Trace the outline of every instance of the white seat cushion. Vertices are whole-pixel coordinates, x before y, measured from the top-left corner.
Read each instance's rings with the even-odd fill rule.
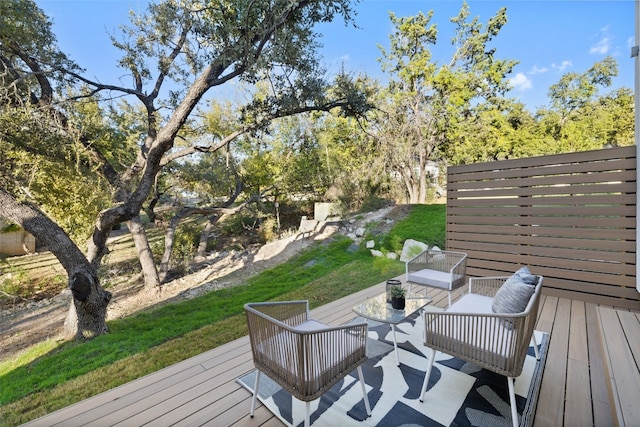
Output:
[[[450,289],[451,283],[451,274],[448,272],[444,272],[435,270],[427,269],[416,271],[408,273],[407,280],[414,283],[431,286],[444,289]]]
[[[448,308],[445,312],[460,313],[485,314],[492,314],[492,308],[493,298],[486,296],[475,294],[465,294]]]
[[[324,329],[328,327],[329,326],[321,322],[311,319],[310,319],[294,327],[295,330],[300,331],[306,332],[307,331],[315,331]]]

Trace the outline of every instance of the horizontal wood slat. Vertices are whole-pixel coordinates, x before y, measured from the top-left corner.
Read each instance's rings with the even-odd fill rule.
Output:
[[[479,219],[475,216],[450,216],[447,211],[448,218],[447,219],[448,224],[471,224],[504,225],[515,226],[513,225],[556,226],[573,227],[576,223],[575,218],[568,216],[547,218],[545,217],[519,217],[517,221],[513,221],[513,217],[499,216],[485,216]],[[615,221],[609,221],[605,222],[602,218],[594,217],[595,218],[584,217],[580,218],[580,222],[581,228],[592,227],[605,227],[609,228],[615,226],[623,228],[635,228],[635,216],[633,217],[621,217],[615,218]]]
[[[629,147],[621,147],[610,149],[588,151],[582,152],[553,155],[500,161],[500,170],[519,169],[538,167],[561,167],[565,165],[577,163],[604,163],[611,160],[626,160],[627,165],[635,162],[636,150],[635,146]],[[455,166],[455,170],[447,173],[453,176],[457,174],[467,174],[480,171],[484,172],[493,170],[495,169],[485,166],[488,164],[495,164],[495,162],[488,163],[478,163]],[[546,165],[540,162],[540,159],[545,159]],[[635,169],[635,165],[628,168]]]
[[[576,238],[585,239],[599,239],[603,232],[603,228],[590,228],[582,227],[578,228],[570,227],[557,227],[536,226],[535,231],[536,236]],[[483,225],[463,224],[458,223],[449,225],[449,232],[472,233],[483,233],[493,236],[501,234],[505,232],[504,227],[491,225]],[[615,227],[617,228],[606,228],[605,230],[609,238],[624,240],[630,237],[627,229]],[[530,226],[528,225],[519,225],[522,226]]]
[[[567,186],[576,187],[580,190],[584,190],[583,186],[591,185],[609,189],[615,191],[626,186],[635,180],[635,170],[609,171],[605,177],[606,181],[594,182],[597,178],[603,179],[603,175],[563,175],[562,179],[562,183],[558,183],[558,176],[527,178],[523,178],[503,179],[496,183],[496,186],[487,188],[485,181],[462,181],[452,182],[452,190],[461,190],[471,193],[479,191],[501,191],[504,189],[512,189],[515,195],[522,195],[539,194],[532,190],[525,188],[520,188],[523,184],[531,186],[535,185],[542,189],[551,193],[555,191],[562,191],[567,192]]]
[[[618,301],[618,305],[640,309],[640,295],[636,289],[636,147],[618,148],[450,167],[447,176],[447,249],[468,252],[467,272],[472,276],[510,273],[522,265],[528,265],[534,272],[545,276],[545,288],[555,294],[590,301],[599,298]]]
[[[535,254],[541,252],[535,249],[546,251],[554,251],[556,255],[563,258],[567,256],[567,251],[571,249],[573,258],[620,262],[635,262],[635,242],[629,241],[611,241],[592,239],[578,239],[563,237],[548,237],[520,235],[497,235],[474,233],[461,233],[457,236],[451,236],[460,242],[469,242],[471,246],[480,245],[485,242],[490,242],[498,252],[504,251],[508,253],[514,252]],[[494,244],[503,244],[500,247]]]

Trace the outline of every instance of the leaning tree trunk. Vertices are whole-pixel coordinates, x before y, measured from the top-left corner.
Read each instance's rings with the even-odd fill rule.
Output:
[[[219,215],[213,215],[208,218],[208,221],[201,233],[197,250],[196,258],[204,258],[206,251],[210,235],[216,223],[220,217]]]
[[[165,234],[164,249],[159,269],[160,271],[159,275],[160,279],[163,283],[166,278],[169,268],[175,236],[176,230],[181,220],[185,213],[185,209],[181,209],[172,219],[167,229]]]
[[[137,216],[126,222],[134,241],[142,271],[144,279],[145,287],[146,291],[159,291],[160,279],[155,263],[150,245],[143,225],[139,216]]]
[[[18,201],[11,195],[0,188],[0,214],[16,223],[33,235],[40,241],[46,243],[49,249],[60,262],[68,275],[68,284],[73,296],[73,300],[65,326],[65,334],[76,339],[88,339],[107,332],[106,317],[106,309],[112,295],[101,287],[94,268],[77,246],[60,227],[38,208],[30,204]]]

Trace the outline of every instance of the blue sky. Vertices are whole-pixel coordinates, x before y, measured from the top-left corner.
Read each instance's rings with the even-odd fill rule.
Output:
[[[583,73],[596,62],[610,55],[618,62],[619,74],[612,87],[626,87],[633,89],[633,61],[630,57],[631,47],[634,43],[635,3],[631,0],[584,1],[540,0],[469,0],[471,15],[480,17],[481,22],[485,22],[502,6],[507,7],[508,22],[493,43],[498,58],[519,60],[511,78],[513,89],[509,95],[525,103],[531,110],[548,104],[547,92],[550,85],[556,83],[567,72]],[[388,38],[391,28],[387,11],[392,11],[398,16],[408,16],[434,9],[432,21],[438,28],[438,43],[433,49],[435,59],[445,63],[451,58],[453,27],[449,20],[459,12],[462,1],[446,0],[363,0],[358,5],[357,28],[345,27],[342,21],[317,27],[322,34],[324,60],[330,72],[336,73],[343,64],[347,70],[358,73],[363,72],[380,79],[384,79],[377,59],[381,56],[378,45],[388,46]],[[116,34],[117,25],[128,23],[128,11],[142,9],[147,2],[134,0],[35,0],[53,21],[60,48],[86,70],[89,77],[100,79],[104,83],[119,84],[124,72],[115,66],[120,53],[110,45],[109,33]]]

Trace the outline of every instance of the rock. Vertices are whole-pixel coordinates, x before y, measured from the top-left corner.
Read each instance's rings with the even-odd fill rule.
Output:
[[[406,262],[419,254],[428,248],[428,244],[424,243],[411,239],[405,240],[401,256],[400,257],[400,261]]]
[[[383,257],[384,255],[381,251],[373,249],[371,251],[372,256],[377,257]]]
[[[390,252],[386,254],[386,256],[387,258],[395,260],[398,259],[398,255],[397,254],[393,252]]]
[[[362,237],[365,233],[365,228],[361,227],[360,227],[356,229],[355,234],[358,237]]]
[[[347,252],[349,253],[353,253],[358,252],[359,248],[360,248],[358,244],[353,243],[347,248]]]
[[[366,248],[369,249],[373,249],[375,246],[375,242],[374,240],[370,240],[366,242]]]

